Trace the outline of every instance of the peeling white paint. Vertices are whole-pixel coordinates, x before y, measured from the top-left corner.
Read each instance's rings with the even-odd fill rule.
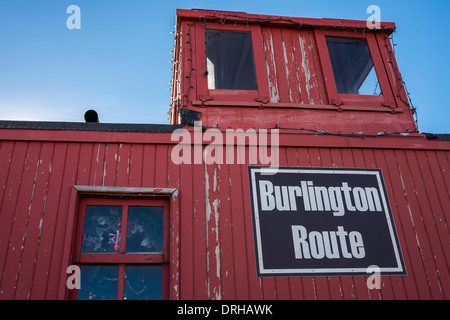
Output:
[[[40,220],[39,227],[39,237],[41,235],[43,223],[44,218],[43,216]]]
[[[206,283],[208,299],[212,296],[216,299],[221,299],[221,286],[220,273],[221,267],[219,233],[219,215],[220,201],[218,191],[219,193],[218,175],[217,168],[214,169],[214,173],[211,181],[208,172],[208,166],[205,162],[204,170],[205,192],[205,215],[206,221],[205,225],[206,229],[206,266],[207,276]],[[216,273],[211,273],[211,267],[216,269]],[[212,185],[213,194],[210,194],[210,186]],[[210,264],[215,262],[215,266]]]
[[[309,69],[309,63],[306,58],[305,43],[305,42],[301,35],[299,33],[299,40],[301,49],[302,59],[302,66],[303,74],[305,75],[306,85],[306,89],[310,105],[311,104],[315,104],[311,96],[310,90],[311,88],[310,83],[311,75]]]
[[[266,67],[267,73],[269,76],[272,72],[274,75],[275,80],[276,78],[276,67],[274,61],[274,57],[273,40],[271,35],[269,35],[269,37],[268,41],[265,41],[265,51],[269,56],[270,54],[270,60],[267,56],[266,59]],[[274,83],[271,81],[270,77],[268,77],[268,81],[270,98],[270,102],[275,103],[279,102],[279,97],[276,79]],[[272,65],[269,65],[269,60],[272,61]]]
[[[289,101],[291,102],[293,101],[291,91],[291,85],[293,85],[289,83],[289,70],[288,65],[289,61],[287,56],[286,47],[284,41],[282,41],[282,45],[284,61],[286,76],[287,85],[289,97]]]
[[[99,156],[101,144],[99,144],[97,150],[96,163],[99,163]]]
[[[103,162],[103,169],[102,186],[106,185],[105,184],[106,170],[106,155],[105,158]],[[106,145],[105,150],[105,155],[107,154],[108,150],[108,145]]]
[[[297,83],[297,87],[299,94],[299,98],[301,103],[307,103],[307,101],[302,101],[301,95],[302,89],[300,80],[299,75],[298,69],[296,66],[296,72],[295,72]],[[296,46],[293,46],[292,59],[295,60],[295,53],[297,49]]]

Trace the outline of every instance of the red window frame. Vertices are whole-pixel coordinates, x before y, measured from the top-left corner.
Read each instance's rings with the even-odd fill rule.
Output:
[[[370,32],[361,33],[363,32],[339,31],[314,29],[315,36],[325,81],[325,85],[329,99],[330,104],[344,107],[349,106],[373,107],[374,110],[381,107],[384,108],[388,107],[394,109],[396,106],[391,86],[385,68],[380,50],[378,46],[375,34]],[[326,40],[326,36],[333,37],[349,38],[366,39],[378,79],[379,85],[381,89],[382,95],[378,96],[349,94],[340,94],[338,93]],[[365,112],[368,110],[364,108]]]
[[[75,235],[75,240],[72,260],[74,265],[101,264],[110,264],[119,265],[118,288],[117,300],[123,300],[124,296],[124,290],[125,266],[131,264],[138,265],[149,264],[162,264],[163,269],[162,282],[162,299],[165,300],[169,299],[169,206],[168,201],[156,199],[134,199],[112,198],[82,197],[80,201],[79,205]],[[85,215],[87,206],[122,206],[121,242],[118,253],[81,253]],[[126,253],[126,237],[127,227],[128,207],[135,207],[133,206],[146,207],[164,207],[164,246],[163,253]],[[77,290],[71,290],[70,295],[71,299],[77,299]]]
[[[198,98],[201,102],[212,101],[218,101],[223,102],[227,101],[234,102],[238,101],[251,102],[269,102],[269,92],[265,59],[264,55],[261,29],[261,25],[231,24],[209,24],[196,23],[196,37],[197,49],[196,47],[197,57],[196,62],[198,73]],[[205,38],[205,33],[206,29],[213,30],[238,31],[251,32],[253,51],[258,90],[241,90],[211,89],[208,88],[208,78],[205,72],[207,69],[206,61]]]

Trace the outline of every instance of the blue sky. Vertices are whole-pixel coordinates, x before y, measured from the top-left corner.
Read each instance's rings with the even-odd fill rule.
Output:
[[[449,91],[448,85],[450,46],[448,39],[448,13],[450,9],[450,1],[442,0],[417,1],[353,0],[325,0],[321,1],[301,0],[261,0],[257,1],[233,0],[222,1],[204,0],[153,1],[142,0],[0,0],[0,120],[13,120],[83,121],[84,112],[91,108],[98,111],[101,122],[125,123],[168,123],[167,116],[170,99],[171,64],[174,26],[176,8],[188,9],[195,8],[238,11],[252,13],[315,18],[332,18],[366,20],[370,16],[366,12],[367,6],[374,4],[381,7],[381,20],[396,22],[397,30],[394,36],[397,62],[419,116],[419,130],[423,132],[450,133],[450,100],[445,96]],[[81,10],[81,30],[69,30],[65,24],[70,15],[65,12],[70,5],[78,5]]]

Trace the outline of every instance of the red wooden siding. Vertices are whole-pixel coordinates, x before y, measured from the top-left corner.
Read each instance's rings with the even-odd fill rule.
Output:
[[[319,62],[314,61],[319,57],[314,55],[315,49],[314,31],[310,29],[304,29],[281,27],[275,27],[263,26],[262,31],[268,78],[270,98],[270,102],[274,103],[315,104],[327,104],[327,97],[323,82],[323,77]]]
[[[50,299],[65,298],[66,267],[70,262],[76,203],[73,185],[157,188],[178,188],[179,214],[171,219],[170,290],[172,299],[450,299],[450,256],[449,207],[450,174],[448,141],[427,141],[423,136],[405,137],[354,138],[299,134],[285,134],[280,139],[280,166],[367,168],[381,168],[383,173],[407,271],[407,276],[381,276],[382,290],[367,290],[365,276],[301,277],[257,278],[256,271],[247,165],[205,165],[173,164],[170,157],[174,143],[170,141],[170,134],[53,131],[37,130],[0,130],[0,145],[0,299]]]

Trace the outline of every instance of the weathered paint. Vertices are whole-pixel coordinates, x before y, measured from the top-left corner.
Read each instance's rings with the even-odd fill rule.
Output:
[[[389,41],[385,47],[383,34],[377,32],[372,41],[377,41],[392,91],[401,93],[395,100],[398,110],[394,113],[362,107],[337,107],[329,101],[314,27],[335,28],[342,27],[364,29],[366,21],[292,18],[299,26],[294,27],[288,19],[267,21],[269,17],[239,13],[242,17],[202,10],[179,10],[175,40],[171,123],[178,123],[178,109],[183,105],[201,112],[203,125],[217,128],[224,135],[227,128],[258,129],[282,127],[279,138],[279,165],[297,167],[378,168],[382,170],[408,274],[404,276],[381,276],[381,290],[368,290],[365,276],[257,278],[247,169],[250,159],[243,164],[176,164],[170,159],[175,144],[170,133],[146,133],[136,125],[130,125],[130,131],[67,129],[64,123],[52,131],[29,123],[18,125],[3,123],[0,129],[0,299],[64,299],[68,297],[66,267],[72,263],[73,238],[80,195],[112,193],[123,195],[146,193],[165,197],[170,204],[169,243],[169,295],[171,299],[450,299],[450,256],[449,207],[450,173],[449,161],[450,141],[428,140],[425,135],[415,133],[369,136],[373,134],[416,129],[409,106],[404,104],[406,93],[395,80],[397,67]],[[267,22],[250,28],[257,35],[253,42],[263,50],[254,56],[264,58],[256,67],[264,72],[267,89],[254,101],[214,101],[197,95],[204,89],[202,68],[195,65],[202,62],[201,46],[205,21],[214,21],[226,16],[227,22],[246,24],[246,18]],[[256,147],[247,145],[243,148],[231,147],[237,158]],[[362,133],[352,137],[328,135],[326,131]],[[205,154],[207,143],[191,139]],[[323,134],[302,131],[301,128],[323,130]],[[385,32],[389,34],[396,26],[387,22]]]
[[[395,28],[394,23],[384,23],[385,29],[376,31],[364,29],[366,25],[364,21],[349,21],[326,19],[308,19],[270,16],[202,10],[177,10],[177,28],[175,40],[173,92],[179,94],[179,84],[183,90],[183,95],[173,98],[171,109],[171,123],[180,123],[178,116],[179,108],[184,107],[200,112],[203,125],[222,128],[271,128],[275,127],[315,129],[333,132],[356,132],[375,133],[381,129],[390,132],[411,132],[417,130],[409,104],[404,103],[407,99],[405,90],[398,79],[398,67],[390,52],[392,48],[389,38],[385,39]],[[372,42],[377,49],[374,62],[387,73],[379,76],[386,88],[386,96],[391,96],[391,92],[402,96],[390,102],[395,110],[390,107],[381,105],[374,109],[357,100],[344,103],[337,101],[326,84],[329,80],[324,72],[324,48],[319,48],[320,28],[333,28],[332,35],[337,36],[353,28],[352,34],[362,35],[370,33]],[[205,74],[196,70],[206,70],[206,58],[204,46],[204,31],[207,27],[233,30],[239,26],[258,26],[253,29],[253,46],[255,58],[262,57],[264,61],[256,65],[259,93],[259,98],[247,98],[239,95],[239,90],[230,90],[228,95],[219,99],[211,96],[212,89],[208,91]]]
[[[427,140],[420,135],[405,137],[353,138],[298,134],[287,134],[280,142],[280,165],[349,168],[382,168],[388,194],[408,274],[404,276],[381,276],[382,290],[367,290],[365,276],[257,278],[256,271],[247,170],[247,164],[176,165],[171,162],[170,156],[174,143],[170,141],[170,134],[156,136],[152,134],[123,133],[120,144],[106,132],[87,134],[80,132],[65,132],[66,141],[50,138],[50,132],[43,130],[12,130],[2,129],[0,149],[0,299],[62,299],[66,297],[65,271],[70,262],[73,230],[77,203],[75,195],[79,192],[121,191],[138,192],[136,188],[169,194],[176,209],[170,225],[170,282],[172,299],[448,299],[450,295],[450,276],[449,197],[450,183],[448,142]],[[33,139],[26,137],[31,132]]]

